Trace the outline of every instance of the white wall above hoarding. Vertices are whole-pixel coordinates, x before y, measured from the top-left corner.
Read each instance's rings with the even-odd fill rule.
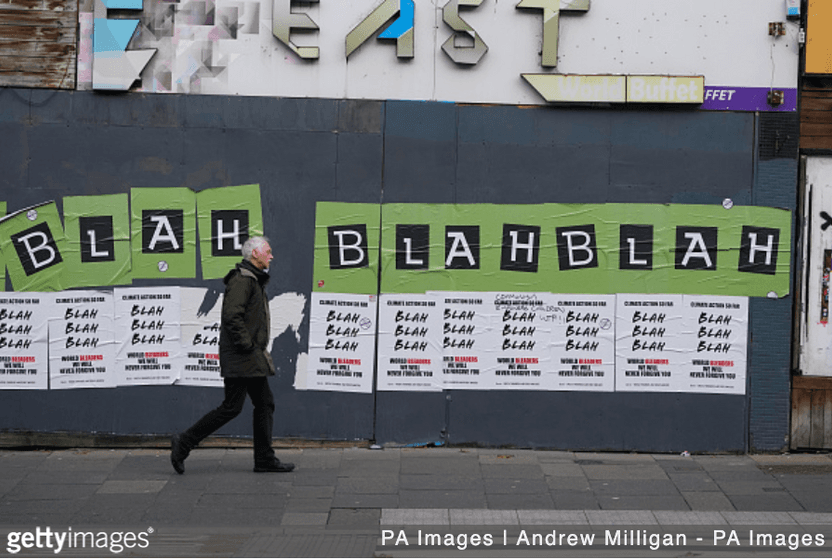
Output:
[[[796,89],[799,53],[796,23],[786,22],[786,36],[768,36],[768,22],[786,20],[783,0],[703,0],[592,0],[587,12],[560,12],[557,68],[542,67],[543,10],[517,8],[517,0],[484,0],[479,7],[460,10],[460,15],[483,38],[489,49],[477,65],[466,66],[455,63],[440,48],[453,32],[441,17],[446,0],[415,0],[413,58],[397,58],[395,40],[378,40],[377,33],[346,58],[345,37],[381,4],[381,0],[323,0],[293,5],[292,10],[307,14],[320,28],[314,32],[293,31],[290,39],[298,45],[320,47],[319,59],[303,60],[272,35],[273,1],[184,0],[177,5],[161,0],[143,0],[142,25],[127,50],[158,49],[142,76],[141,91],[299,97],[423,100],[481,103],[544,104],[543,98],[520,76],[524,73],[705,76],[705,86]]]

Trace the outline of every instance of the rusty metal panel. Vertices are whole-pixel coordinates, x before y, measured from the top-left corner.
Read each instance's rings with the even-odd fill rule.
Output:
[[[71,89],[75,88],[77,41],[78,13],[78,0],[0,0],[0,86],[14,86]]]

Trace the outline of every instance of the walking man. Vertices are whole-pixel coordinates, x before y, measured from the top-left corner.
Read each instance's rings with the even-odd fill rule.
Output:
[[[265,287],[269,279],[268,269],[272,254],[269,242],[265,237],[251,237],[242,246],[243,260],[224,277],[225,291],[222,305],[219,349],[221,374],[223,378],[225,395],[221,405],[208,413],[187,430],[171,438],[171,463],[177,473],[184,474],[184,462],[191,450],[200,442],[240,414],[247,394],[254,405],[253,420],[254,444],[254,472],[292,472],[294,464],[279,462],[272,447],[274,399],[267,379],[276,372],[268,349],[270,323],[269,308]]]

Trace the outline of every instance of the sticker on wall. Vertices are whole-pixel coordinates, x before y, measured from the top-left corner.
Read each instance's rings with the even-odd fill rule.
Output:
[[[131,188],[131,221],[133,278],[194,278],[196,273],[196,218],[195,214],[196,200],[194,192],[186,188]]]
[[[306,388],[311,389],[366,393],[372,393],[376,335],[377,295],[313,293],[310,320],[308,368],[306,379]]]
[[[179,377],[181,347],[180,342],[180,294],[177,285],[158,288],[115,288],[114,292],[117,336],[116,373],[118,385],[172,385]]]
[[[114,318],[115,314],[113,294],[108,291],[69,291],[56,294],[50,298],[54,316],[49,322],[49,373],[51,389],[93,388],[114,387],[116,383],[114,367],[115,357]]]
[[[130,283],[132,279],[131,271],[130,226],[127,194],[64,197],[63,202],[63,210],[67,248],[65,255],[67,281],[67,285],[73,287],[105,286]]]
[[[263,235],[263,224],[260,191],[259,185],[250,185],[226,187],[203,190],[196,194],[198,217],[202,274],[203,279],[223,278],[241,259],[242,244],[250,237]]]
[[[59,291],[65,287],[66,277],[66,265],[63,259],[67,249],[64,231],[57,208],[53,200],[21,210],[0,219],[0,245],[11,280],[14,291]]]
[[[220,374],[219,353],[219,340],[223,294],[216,290],[194,287],[179,287],[181,302],[181,372],[176,384],[181,385],[216,387],[223,387],[223,381]]]
[[[437,297],[421,294],[397,294],[393,295],[382,295],[380,299],[378,340],[378,375],[377,390],[382,391],[441,391],[443,387],[442,315],[443,309],[437,302]]]
[[[24,293],[4,294],[0,298],[0,389],[48,389],[48,324],[52,310],[51,304],[52,294],[28,292]]]

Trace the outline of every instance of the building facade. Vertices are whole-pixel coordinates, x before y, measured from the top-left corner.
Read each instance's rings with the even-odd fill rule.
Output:
[[[181,429],[219,398],[215,335],[224,276],[244,236],[264,232],[273,242],[271,300],[277,437],[405,444],[430,442],[617,451],[777,451],[789,448],[795,293],[804,257],[798,236],[799,147],[798,86],[802,26],[808,9],[777,0],[721,2],[583,0],[444,2],[402,0],[187,2],[98,0],[0,8],[10,69],[0,74],[0,135],[3,139],[0,243],[7,270],[0,378],[0,424],[5,434],[66,432],[151,436]],[[249,436],[245,414],[227,426],[224,436]],[[22,24],[37,27],[37,42],[13,35]]]

